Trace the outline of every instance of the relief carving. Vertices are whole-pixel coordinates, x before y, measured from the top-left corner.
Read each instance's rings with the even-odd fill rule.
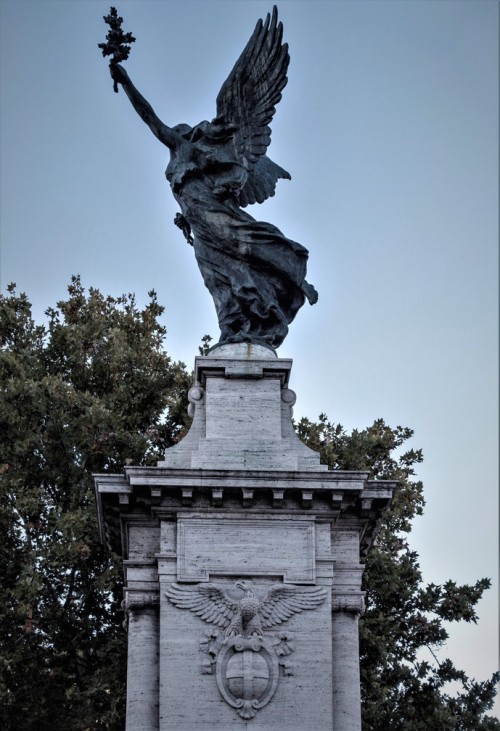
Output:
[[[343,612],[362,616],[365,611],[364,592],[354,592],[352,593],[346,593],[340,594],[332,593],[332,612]]]
[[[251,580],[241,579],[235,582],[234,589],[227,590],[218,584],[210,583],[189,586],[173,583],[166,592],[166,596],[177,607],[190,610],[203,620],[222,629],[206,628],[200,643],[200,649],[208,656],[202,660],[201,672],[205,674],[215,674],[218,688],[225,701],[237,710],[241,718],[250,719],[271,700],[277,687],[280,667],[284,676],[294,675],[294,666],[286,659],[294,650],[294,638],[291,633],[283,631],[273,634],[263,632],[284,622],[296,613],[317,608],[326,599],[326,590],[321,587],[304,587],[287,584],[274,584],[266,589],[257,589]]]

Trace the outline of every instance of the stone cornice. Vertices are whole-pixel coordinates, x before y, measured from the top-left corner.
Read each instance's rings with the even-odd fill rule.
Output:
[[[252,378],[256,379],[267,378],[279,378],[282,386],[287,387],[292,366],[292,359],[269,357],[269,353],[263,357],[247,357],[218,357],[215,352],[209,356],[196,356],[195,361],[195,381],[204,387],[207,377],[226,378]]]
[[[128,524],[142,520],[174,520],[188,510],[208,516],[216,512],[233,515],[243,510],[249,518],[254,513],[265,513],[267,517],[297,518],[330,523],[334,530],[347,530],[359,535],[361,552],[366,553],[374,539],[382,518],[390,503],[397,482],[371,480],[367,471],[329,470],[320,460],[320,455],[300,441],[293,427],[292,414],[296,394],[287,387],[292,360],[277,358],[273,352],[262,346],[242,343],[217,346],[208,355],[195,358],[195,383],[188,394],[193,421],[188,434],[176,445],[166,450],[162,461],[153,467],[127,467],[122,475],[95,475],[97,507],[101,539],[120,552],[120,535],[126,534]]]
[[[389,507],[396,481],[370,481],[368,472],[354,471],[299,472],[285,471],[180,469],[162,467],[127,467],[122,476],[104,474],[95,476],[96,498],[101,539],[120,552],[121,522],[170,517],[192,509],[205,514],[240,511],[266,513],[278,516],[287,514],[329,521],[339,529],[344,526],[359,533],[363,553],[368,550],[384,512]]]

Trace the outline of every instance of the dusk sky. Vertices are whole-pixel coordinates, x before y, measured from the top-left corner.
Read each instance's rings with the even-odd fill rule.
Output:
[[[294,359],[291,385],[297,393],[295,415],[316,419],[321,412],[348,428],[364,428],[378,418],[416,430],[410,446],[423,449],[425,460],[419,469],[427,502],[424,516],[417,519],[409,541],[420,557],[425,582],[471,582],[490,576],[494,584],[478,607],[479,625],[451,625],[448,644],[439,653],[482,681],[498,667],[498,47],[498,3],[494,0],[283,0],[277,6],[291,54],[289,82],[275,116],[269,157],[291,172],[292,181],[279,181],[275,198],[248,210],[255,218],[272,223],[310,250],[308,279],[320,293],[318,305],[302,307],[278,355]],[[191,250],[172,221],[178,210],[164,176],[168,153],[134,112],[124,93],[114,94],[107,64],[96,45],[105,40],[109,3],[98,0],[0,0],[1,96],[1,288],[12,281],[31,298],[37,319],[64,296],[72,274],[80,274],[84,285],[115,296],[134,291],[141,306],[152,288],[164,306],[168,353],[191,368],[203,334],[219,338],[215,311]],[[272,9],[272,0],[116,0],[117,10],[137,40],[125,65],[133,81],[167,125],[213,119],[216,95],[259,19]]]

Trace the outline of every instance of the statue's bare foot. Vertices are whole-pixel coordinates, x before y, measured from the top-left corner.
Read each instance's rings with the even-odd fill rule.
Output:
[[[315,289],[313,285],[309,284],[305,279],[302,286],[302,290],[311,305],[315,304],[318,300],[318,293]]]

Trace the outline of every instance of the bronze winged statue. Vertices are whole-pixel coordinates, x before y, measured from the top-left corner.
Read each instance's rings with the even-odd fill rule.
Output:
[[[279,178],[290,178],[289,173],[271,160],[266,153],[271,140],[270,124],[286,83],[289,60],[288,45],[282,42],[283,29],[275,8],[265,21],[259,20],[251,37],[217,96],[216,116],[211,122],[203,121],[193,127],[183,123],[173,127],[165,125],[133,84],[124,68],[114,59],[109,64],[115,85],[120,84],[137,112],[154,134],[170,150],[170,160],[165,174],[181,210],[174,220],[193,247],[203,279],[214,300],[221,333],[220,342],[253,342],[276,348],[283,342],[290,324],[306,299],[313,305],[317,300],[317,291],[305,280],[308,251],[304,246],[285,237],[276,226],[256,220],[242,209],[250,204],[261,203],[274,194]]]

